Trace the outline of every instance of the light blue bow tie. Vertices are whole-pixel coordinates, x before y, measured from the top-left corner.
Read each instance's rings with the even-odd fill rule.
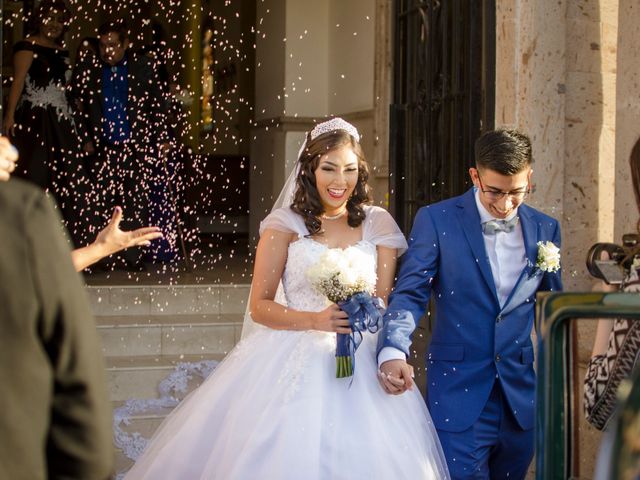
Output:
[[[490,235],[494,235],[497,231],[503,231],[508,233],[513,231],[519,220],[519,216],[515,216],[509,220],[491,220],[486,222],[482,224],[483,233]]]

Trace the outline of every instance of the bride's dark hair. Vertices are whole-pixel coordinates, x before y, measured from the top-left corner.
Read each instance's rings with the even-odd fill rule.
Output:
[[[315,172],[318,167],[321,156],[345,145],[350,146],[358,159],[358,179],[354,190],[347,202],[348,224],[352,227],[358,227],[366,216],[362,205],[371,201],[370,188],[368,184],[369,170],[361,146],[350,134],[343,130],[336,130],[320,135],[312,140],[307,136],[307,144],[299,159],[300,165],[300,170],[296,179],[296,188],[291,209],[303,217],[306,226],[311,235],[315,235],[321,232],[321,216],[325,211],[316,185]]]

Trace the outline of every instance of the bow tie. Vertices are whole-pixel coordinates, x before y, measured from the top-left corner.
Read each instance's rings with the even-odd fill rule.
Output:
[[[493,235],[499,231],[503,231],[508,233],[513,231],[519,220],[519,216],[515,216],[509,220],[491,220],[486,222],[482,224],[483,233],[489,235]]]

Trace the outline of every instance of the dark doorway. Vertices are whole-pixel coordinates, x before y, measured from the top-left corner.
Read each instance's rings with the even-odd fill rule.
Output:
[[[473,145],[480,133],[494,126],[495,66],[495,0],[395,0],[394,76],[394,92],[390,124],[390,209],[404,232],[408,233],[417,210],[422,206],[463,193],[469,187],[468,168],[473,164]]]

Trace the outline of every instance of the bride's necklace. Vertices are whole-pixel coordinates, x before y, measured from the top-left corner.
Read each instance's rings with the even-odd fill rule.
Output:
[[[325,214],[322,214],[321,217],[322,219],[327,220],[335,220],[340,218],[344,216],[347,212],[347,210],[345,209],[338,213],[338,214],[330,216]]]

